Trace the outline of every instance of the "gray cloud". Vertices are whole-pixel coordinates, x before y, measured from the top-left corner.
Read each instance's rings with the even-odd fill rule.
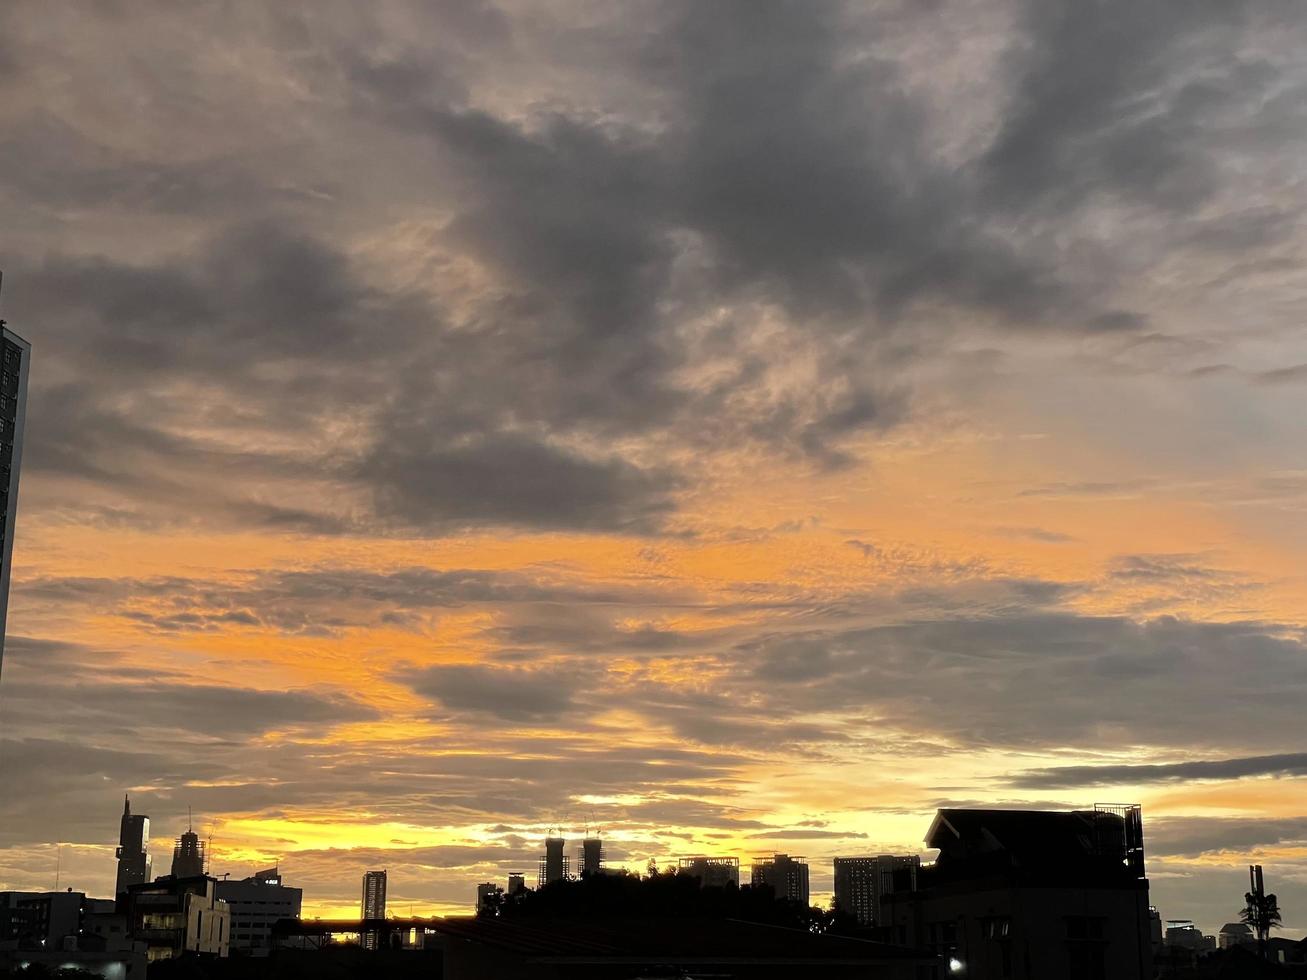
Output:
[[[1023,788],[1049,789],[1198,780],[1226,780],[1257,776],[1299,776],[1307,774],[1307,753],[1287,753],[1274,755],[1215,760],[1200,760],[1172,763],[1069,766],[1029,770],[1011,776],[1011,784]]]
[[[1078,744],[1106,738],[1119,745],[1169,746],[1178,748],[1283,746],[1281,733],[1291,727],[1297,697],[1307,686],[1302,637],[1289,629],[1254,623],[1206,624],[1161,617],[1140,624],[1124,618],[1079,616],[1061,613],[1034,615],[1018,612],[986,618],[963,618],[862,629],[782,635],[746,644],[739,652],[750,682],[766,681],[771,698],[786,711],[853,709],[876,722],[919,732],[924,729],[964,746]],[[1183,684],[1184,698],[1174,698],[1177,684]]]

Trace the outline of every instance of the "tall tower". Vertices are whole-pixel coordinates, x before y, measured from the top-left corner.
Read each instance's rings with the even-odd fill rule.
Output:
[[[565,841],[561,834],[550,831],[545,842],[546,848],[545,855],[540,859],[538,871],[538,887],[543,887],[551,882],[567,879],[569,872],[569,860],[565,853]]]
[[[587,836],[582,843],[582,865],[581,872],[583,876],[596,875],[601,873],[602,865],[602,839],[597,836]]]
[[[5,321],[0,318],[0,666],[3,657],[20,468],[26,410],[30,344],[5,327]]]
[[[386,909],[387,870],[365,872],[362,881],[361,919],[385,919]],[[361,943],[364,949],[378,949],[379,937],[377,930],[365,930],[361,936]]]
[[[205,875],[207,871],[206,846],[194,832],[188,819],[188,830],[176,840],[173,855],[171,873],[174,878],[187,878]]]
[[[144,883],[150,880],[151,860],[148,854],[149,830],[149,816],[130,813],[130,800],[125,796],[124,809],[120,824],[120,841],[116,850],[117,864],[116,895],[123,896],[131,885]]]

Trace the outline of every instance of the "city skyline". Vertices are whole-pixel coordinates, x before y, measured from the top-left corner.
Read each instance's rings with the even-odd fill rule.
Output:
[[[638,870],[700,856],[807,855],[813,901],[830,901],[833,857],[922,854],[921,831],[941,808],[1075,809],[1128,799],[1147,812],[1151,897],[1164,916],[1213,929],[1234,918],[1249,863],[1272,873],[1296,937],[1307,905],[1307,748],[1297,741],[1307,667],[1307,337],[1302,329],[1304,19],[1279,2],[960,0],[956,3],[585,5],[271,4],[183,12],[148,2],[70,12],[23,0],[0,9],[1,317],[32,346],[17,522],[9,493],[2,576],[11,576],[0,682],[0,888],[47,887],[56,875],[93,895],[114,893],[116,847],[134,847],[122,802],[152,817],[160,872],[193,804],[212,840],[207,864],[242,878],[276,865],[303,891],[305,915],[356,912],[362,873],[386,867],[391,908],[466,911],[478,884],[517,870],[534,882],[549,828],[567,829],[566,862],[580,867],[585,827],[603,827],[603,865]]]

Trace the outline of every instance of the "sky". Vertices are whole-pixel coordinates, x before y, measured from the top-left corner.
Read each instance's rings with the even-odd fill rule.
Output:
[[[1143,805],[1153,904],[1210,932],[1238,916],[1250,862],[1263,863],[1293,936],[1307,924],[1307,364],[1304,181],[1307,176],[1307,18],[1294,0],[887,0],[871,3],[197,3],[13,1],[0,6],[0,312],[33,345],[30,401],[0,708],[0,887],[111,890],[122,797],[151,817],[158,872],[191,807],[221,871],[243,876],[276,862],[314,915],[356,910],[363,870],[388,868],[392,911],[468,912],[479,882],[534,868],[546,829],[601,830],[611,863],[637,868],[691,854],[805,854],[824,902],[832,855],[918,851],[936,807]]]

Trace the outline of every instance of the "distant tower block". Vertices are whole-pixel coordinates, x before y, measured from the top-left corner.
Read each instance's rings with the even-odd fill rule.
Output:
[[[361,919],[381,920],[385,918],[386,912],[387,870],[365,872],[362,881]],[[377,929],[364,930],[360,938],[363,948],[373,950],[378,948],[380,938]]]
[[[117,864],[116,895],[123,896],[131,885],[142,884],[150,880],[151,864],[148,848],[150,830],[148,816],[131,813],[129,800],[125,795],[123,812],[120,823],[120,840],[116,852]]]
[[[569,875],[570,865],[569,860],[565,853],[565,841],[562,837],[551,832],[545,842],[546,847],[545,854],[540,860],[538,870],[538,887],[542,887],[550,883],[566,879]]]
[[[526,881],[526,872],[513,872],[508,874],[507,883],[507,895],[512,896],[517,894],[526,890],[525,879]]]
[[[583,876],[600,874],[602,869],[602,840],[598,837],[586,837],[582,843],[582,866],[581,871]]]

